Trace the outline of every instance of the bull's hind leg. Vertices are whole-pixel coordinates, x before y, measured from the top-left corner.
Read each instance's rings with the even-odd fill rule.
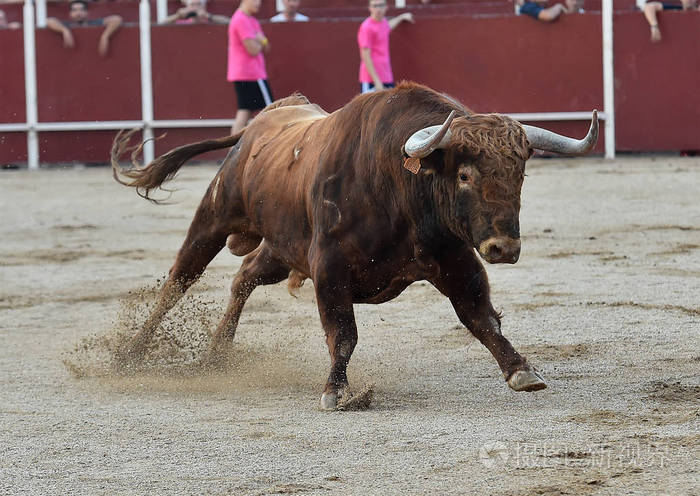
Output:
[[[501,332],[499,315],[493,308],[490,299],[490,290],[486,273],[473,251],[469,248],[458,257],[451,253],[451,258],[440,262],[440,274],[437,279],[431,282],[444,294],[448,296],[460,320],[483,345],[487,347],[496,360],[509,386],[515,391],[534,391],[546,388],[544,379],[513,347]]]
[[[247,300],[255,288],[260,285],[274,284],[282,281],[288,277],[290,268],[274,257],[265,242],[246,256],[232,284],[231,295],[227,309],[213,337],[212,343],[204,362],[211,364],[218,362],[224,356],[227,349],[234,337],[241,313]]]
[[[204,271],[207,266],[223,247],[230,229],[211,217],[211,207],[206,198],[200,205],[190,226],[186,237],[170,270],[169,275],[160,292],[155,306],[145,323],[140,330],[129,342],[123,352],[124,357],[130,360],[140,359],[145,354],[155,332],[165,315],[180,299],[191,285],[195,283]]]

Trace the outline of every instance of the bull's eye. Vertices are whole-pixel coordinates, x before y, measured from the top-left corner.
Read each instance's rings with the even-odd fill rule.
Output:
[[[461,166],[457,172],[458,184],[460,188],[464,188],[469,189],[476,186],[478,182],[479,175],[475,168],[471,166]]]

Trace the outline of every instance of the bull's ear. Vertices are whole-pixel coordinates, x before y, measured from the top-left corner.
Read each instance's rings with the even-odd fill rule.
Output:
[[[427,174],[436,173],[440,174],[444,169],[445,155],[445,151],[442,149],[435,150],[427,156],[420,159],[421,167],[421,172]]]
[[[421,162],[419,158],[404,157],[404,161],[403,164],[404,168],[414,174],[419,174],[421,167]]]
[[[420,174],[418,173],[429,174],[439,172],[441,172],[444,166],[444,151],[440,149],[435,150],[427,156],[422,158],[412,158],[404,155],[404,162],[402,166],[414,174]]]

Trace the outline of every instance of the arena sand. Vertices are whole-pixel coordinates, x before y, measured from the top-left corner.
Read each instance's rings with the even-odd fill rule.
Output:
[[[108,168],[1,172],[0,179],[2,218],[0,257],[0,494],[373,494],[549,494],[699,494],[700,416],[700,159],[634,157],[608,162],[599,159],[530,161],[523,192],[521,260],[514,266],[488,266],[495,307],[504,311],[503,329],[516,348],[542,371],[550,387],[538,393],[514,393],[507,388],[491,355],[460,326],[448,301],[427,283],[414,284],[392,303],[356,306],[360,340],[350,364],[350,381],[366,401],[359,411],[321,413],[316,405],[328,371],[328,357],[310,282],[292,299],[283,284],[256,289],[246,306],[228,364],[223,370],[204,370],[197,363],[226,304],[230,282],[241,260],[223,251],[188,295],[168,316],[146,361],[131,367],[119,362],[114,351],[139,328],[174,257],[198,202],[216,170],[214,166],[186,167],[174,182],[173,205],[154,206],[112,180]]]

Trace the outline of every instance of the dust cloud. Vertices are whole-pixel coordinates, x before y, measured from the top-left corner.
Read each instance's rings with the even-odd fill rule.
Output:
[[[146,319],[154,305],[161,280],[154,285],[131,292],[120,300],[117,315],[111,329],[85,337],[63,354],[62,362],[75,379],[96,379],[103,384],[117,389],[128,390],[137,384],[140,389],[174,392],[225,392],[230,393],[271,389],[310,389],[319,384],[319,372],[328,367],[321,363],[311,364],[303,352],[295,358],[290,356],[284,343],[274,339],[267,343],[235,340],[222,360],[213,366],[202,360],[207,350],[219,319],[224,309],[224,302],[197,291],[186,294],[166,316],[157,330],[145,356],[137,361],[125,359],[123,351]],[[362,400],[356,399],[347,409],[359,409],[358,404],[368,403],[366,388],[360,391]]]

